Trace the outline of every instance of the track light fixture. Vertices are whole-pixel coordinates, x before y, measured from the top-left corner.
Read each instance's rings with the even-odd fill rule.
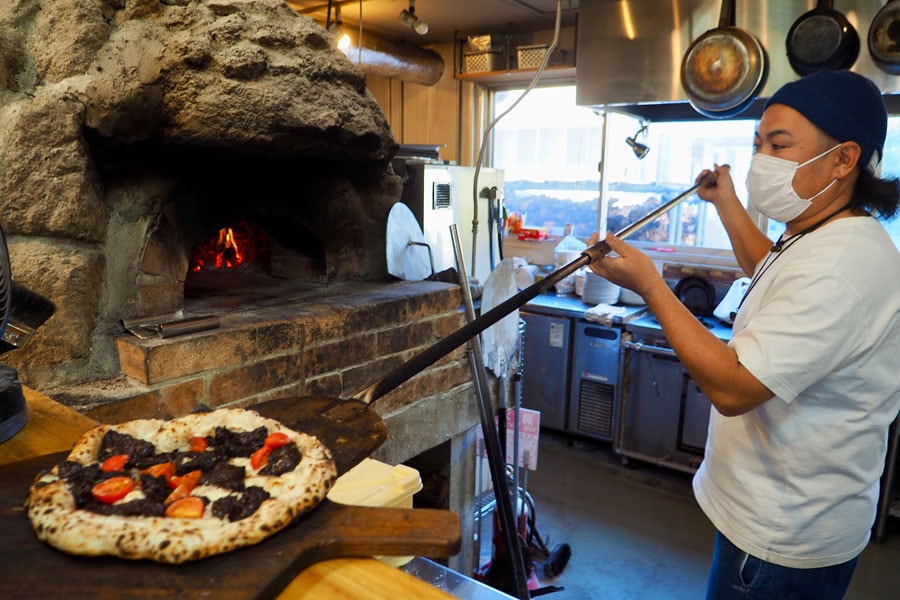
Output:
[[[334,6],[335,10],[335,19],[334,23],[328,26],[328,30],[336,41],[337,47],[340,51],[345,52],[351,47],[351,41],[349,35],[344,30],[341,18],[341,7],[339,3]]]
[[[648,125],[642,124],[640,129],[632,136],[626,138],[626,142],[631,148],[637,158],[642,159],[646,156],[650,149],[647,145],[636,141],[636,138],[647,131]]]
[[[402,10],[399,16],[399,20],[412,29],[420,35],[424,35],[428,33],[429,27],[427,23],[420,20],[415,13],[415,0],[410,0],[409,8]]]

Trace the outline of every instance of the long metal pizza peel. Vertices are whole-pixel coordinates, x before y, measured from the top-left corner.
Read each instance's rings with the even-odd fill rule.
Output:
[[[376,411],[369,409],[373,402],[419,373],[432,364],[510,314],[562,279],[584,266],[607,255],[610,251],[609,245],[602,241],[582,251],[580,256],[525,289],[506,299],[457,330],[411,358],[368,386],[349,398],[327,397],[302,397],[271,400],[251,407],[263,415],[280,421],[292,428],[314,434],[325,442],[335,455],[339,473],[343,473],[376,450],[387,437],[386,426]],[[625,238],[679,204],[703,186],[715,181],[715,175],[710,173],[688,189],[616,233],[618,237]]]

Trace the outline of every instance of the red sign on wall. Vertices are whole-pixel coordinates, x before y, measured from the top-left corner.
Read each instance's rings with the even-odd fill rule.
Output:
[[[526,467],[530,470],[536,470],[539,443],[540,423],[540,411],[524,408],[520,408],[518,412],[519,425],[518,429],[519,433],[519,459],[516,467]],[[505,455],[507,459],[507,464],[513,465],[514,446],[515,442],[514,436],[516,415],[511,409],[507,412],[506,441],[506,448]],[[477,439],[481,457],[486,457],[483,440],[483,433],[479,427]]]

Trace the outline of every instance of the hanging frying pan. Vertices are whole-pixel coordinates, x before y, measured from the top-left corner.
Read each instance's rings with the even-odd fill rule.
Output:
[[[768,74],[768,59],[765,49],[757,38],[748,32],[735,26],[735,0],[723,0],[718,27],[707,31],[695,40],[684,55],[681,66],[681,78],[682,86],[692,105],[696,111],[710,118],[725,118],[734,116],[744,111],[754,100],[765,84]]]
[[[873,62],[881,69],[889,74],[900,75],[900,0],[890,0],[885,6],[881,8],[872,21],[868,33],[868,47]]]
[[[819,0],[816,7],[800,16],[791,26],[786,39],[787,53],[790,65],[797,74],[804,76],[822,69],[850,69],[859,56],[860,42],[857,31],[842,13],[833,9],[833,0]]]

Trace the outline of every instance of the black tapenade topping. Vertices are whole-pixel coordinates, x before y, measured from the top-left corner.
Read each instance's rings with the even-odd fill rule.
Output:
[[[211,444],[215,448],[226,448],[229,456],[234,457],[250,457],[254,451],[263,446],[265,439],[268,434],[267,428],[264,425],[252,431],[246,432],[237,432],[226,429],[225,427],[217,426]]]
[[[199,482],[202,485],[211,485],[235,491],[241,491],[245,489],[245,482],[246,472],[244,467],[222,462],[214,466],[212,470],[202,475]]]
[[[146,498],[151,501],[163,503],[167,497],[171,494],[172,488],[164,477],[155,477],[148,474],[140,474],[140,486]]]
[[[263,475],[278,476],[294,470],[301,460],[301,454],[295,443],[290,443],[286,445],[272,450],[268,458],[268,463],[258,472]]]
[[[270,497],[269,493],[262,488],[257,486],[251,486],[246,488],[244,492],[239,495],[231,495],[218,499],[212,503],[211,511],[214,516],[234,522],[252,515],[266,499]]]
[[[149,499],[138,499],[127,502],[114,504],[105,504],[100,502],[94,501],[85,508],[99,514],[108,515],[131,516],[164,516],[166,507],[162,502],[153,501]]]
[[[102,462],[111,456],[124,454],[129,456],[131,461],[135,462],[140,460],[140,459],[153,456],[156,452],[155,446],[151,443],[134,437],[130,435],[120,433],[114,430],[109,430],[103,436],[98,453],[98,461]]]

